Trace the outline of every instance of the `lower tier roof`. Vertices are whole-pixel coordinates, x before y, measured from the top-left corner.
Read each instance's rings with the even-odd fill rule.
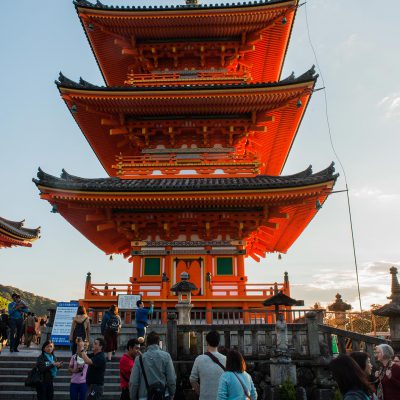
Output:
[[[32,246],[32,242],[39,238],[40,231],[40,227],[35,229],[25,228],[24,225],[24,221],[11,221],[4,218],[0,217],[0,248],[19,246],[30,247]]]
[[[58,178],[39,170],[37,179],[32,179],[40,191],[42,199],[49,201],[54,211],[59,213],[89,240],[107,254],[118,253],[127,257],[152,241],[180,244],[191,243],[230,242],[234,246],[245,248],[246,254],[258,260],[269,252],[286,252],[312,219],[331,191],[337,178],[333,165],[313,175],[311,167],[300,173],[288,176],[259,176],[251,178],[159,179],[123,180],[116,178],[85,179],[70,175],[65,172]]]

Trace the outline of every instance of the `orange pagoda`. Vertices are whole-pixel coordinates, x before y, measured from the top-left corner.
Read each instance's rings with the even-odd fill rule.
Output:
[[[24,221],[11,221],[4,218],[0,217],[0,248],[8,248],[16,246],[28,247],[32,247],[32,243],[39,238],[40,231],[40,227],[35,229],[25,228],[24,225]]]
[[[285,253],[310,222],[331,191],[337,177],[332,166],[315,174],[311,169],[289,176],[280,176],[317,80],[313,67],[302,75],[279,80],[298,4],[297,0],[263,0],[256,2],[220,5],[185,4],[177,6],[117,7],[77,0],[75,6],[82,25],[107,86],[97,86],[83,80],[75,82],[60,74],[57,84],[61,96],[109,177],[96,179],[79,178],[63,171],[59,179],[40,170],[35,182],[43,199],[94,244],[108,255],[121,254],[133,265],[129,284],[93,284],[89,274],[82,304],[95,309],[103,309],[116,301],[118,294],[142,294],[144,301],[153,300],[163,312],[176,305],[176,296],[170,290],[184,270],[198,289],[192,296],[193,307],[205,309],[232,308],[249,309],[261,307],[263,301],[280,289],[289,296],[290,290],[287,274],[281,284],[248,283],[245,273],[245,257],[259,261],[271,252]]]

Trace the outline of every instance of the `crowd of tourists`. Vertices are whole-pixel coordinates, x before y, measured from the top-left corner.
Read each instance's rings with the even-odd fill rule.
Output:
[[[153,303],[147,309],[140,299],[137,303],[136,318],[137,338],[129,339],[126,345],[126,351],[119,361],[120,400],[156,400],[161,399],[178,400],[184,397],[176,391],[176,375],[171,356],[160,348],[160,336],[153,331],[146,335],[149,317],[153,311]],[[95,339],[88,354],[90,334],[90,320],[83,306],[79,306],[71,327],[70,337],[72,356],[68,364],[68,370],[71,374],[70,385],[70,400],[97,400],[103,397],[105,375],[107,364],[111,360],[117,349],[118,335],[122,325],[117,306],[113,305],[103,316],[101,324],[101,336]],[[332,360],[330,364],[331,371],[344,400],[400,400],[400,361],[389,344],[376,345],[375,356],[380,365],[380,369],[372,373],[372,363],[366,352],[354,352],[348,355],[340,355]],[[246,371],[246,364],[241,353],[234,349],[227,351],[223,354],[219,351],[220,337],[219,332],[212,330],[206,336],[207,351],[195,359],[189,379],[191,385],[199,400],[257,400],[257,393],[251,377]],[[13,300],[8,307],[8,314],[3,310],[0,316],[0,345],[9,340],[10,352],[18,352],[18,346],[22,341],[28,347],[35,338],[37,322],[34,314],[29,311],[27,306],[18,294],[13,294]],[[43,343],[41,354],[37,360],[35,369],[39,376],[34,384],[38,400],[53,400],[54,394],[53,381],[63,364],[56,359],[53,341],[48,340]]]
[[[9,303],[7,311],[6,309],[0,310],[0,352],[8,344],[10,348],[10,352],[19,352],[18,348],[20,344],[25,345],[26,349],[30,347],[32,343],[39,344],[40,342],[41,333],[47,322],[47,317],[38,319],[35,314],[29,310],[26,304],[17,293],[12,293],[12,302]]]
[[[375,359],[380,363],[380,369],[372,373],[372,366],[370,358],[367,353],[358,351],[347,354],[340,355],[331,361],[330,366],[333,377],[337,383],[344,400],[400,400],[400,359],[398,355],[395,355],[392,347],[386,344],[382,344],[375,347]]]

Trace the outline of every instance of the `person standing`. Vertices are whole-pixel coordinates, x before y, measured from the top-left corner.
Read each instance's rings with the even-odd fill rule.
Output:
[[[377,390],[377,395],[379,400],[398,400],[400,395],[400,365],[393,363],[394,351],[392,347],[386,344],[381,344],[375,347],[375,354],[377,361],[381,363],[382,367],[376,374],[378,387]]]
[[[9,325],[9,315],[7,314],[5,309],[2,309],[0,313],[0,354],[1,352],[3,347],[6,343],[8,339]]]
[[[120,376],[120,381],[121,393],[120,400],[130,400],[129,389],[129,380],[136,356],[141,354],[140,351],[140,343],[138,339],[134,338],[135,339],[130,339],[127,343],[127,351],[123,355],[120,360],[119,364]]]
[[[121,319],[118,313],[118,308],[116,305],[112,305],[108,311],[106,311],[101,324],[101,333],[103,334],[106,345],[105,351],[107,352],[107,357],[109,361],[111,361],[112,355],[118,348],[118,335],[122,324]]]
[[[106,357],[104,352],[105,346],[105,342],[103,338],[97,338],[93,344],[93,353],[87,354],[85,349],[81,350],[77,353],[79,357],[81,357],[88,366],[86,377],[87,391],[87,400],[97,400],[101,399],[103,394],[104,388],[104,381],[106,366]]]
[[[190,377],[190,382],[194,391],[199,395],[199,400],[204,400],[215,399],[217,395],[220,377],[224,373],[226,364],[226,356],[225,356],[218,352],[218,347],[220,340],[220,335],[217,331],[213,330],[206,335],[207,351],[206,353],[197,357],[194,362]]]
[[[150,306],[149,308],[145,308],[142,300],[138,300],[136,304],[137,304],[137,307],[135,315],[136,326],[137,332],[137,336],[145,338],[146,333],[146,329],[148,325],[148,316],[153,314],[154,307],[154,303],[150,301]]]
[[[90,334],[90,321],[84,306],[78,306],[77,313],[72,322],[69,339],[72,345],[72,355],[76,354],[77,350],[77,338],[81,338],[85,342],[89,344]]]
[[[18,352],[18,346],[20,342],[22,336],[23,320],[23,315],[29,312],[28,308],[17,293],[13,293],[12,296],[13,301],[8,305],[9,322],[10,332],[10,352]]]
[[[145,353],[136,358],[129,381],[129,391],[131,400],[138,400],[147,399],[149,394],[154,393],[153,389],[158,389],[158,393],[164,394],[166,399],[173,399],[176,388],[176,376],[172,360],[170,354],[160,349],[159,345],[160,339],[158,334],[154,331],[149,333],[146,339],[147,349]]]
[[[87,391],[86,377],[88,366],[82,358],[77,353],[71,357],[68,370],[72,374],[70,384],[70,400],[85,400]],[[81,352],[85,346],[85,342],[81,339],[77,339],[77,351]]]
[[[35,327],[36,323],[35,318],[33,313],[29,312],[28,311],[27,318],[25,319],[24,328],[24,343],[27,348],[29,348],[36,332],[35,331]]]
[[[365,373],[353,358],[346,354],[341,354],[330,362],[329,366],[333,377],[336,382],[344,400],[366,400],[370,399],[374,392],[373,384],[369,383]]]
[[[42,353],[38,358],[36,364],[42,376],[42,381],[36,386],[37,396],[38,400],[53,400],[54,394],[53,381],[57,374],[58,370],[62,366],[62,362],[58,362],[55,356],[54,351],[54,344],[50,339],[43,344],[42,349]]]
[[[246,365],[241,353],[236,350],[230,350],[227,355],[226,362],[226,372],[223,373],[220,379],[217,395],[217,400],[257,400],[257,394],[251,376],[246,371]]]

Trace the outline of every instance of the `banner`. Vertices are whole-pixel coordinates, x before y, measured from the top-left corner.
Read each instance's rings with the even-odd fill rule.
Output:
[[[78,306],[78,302],[58,302],[56,311],[55,318],[52,330],[51,339],[55,345],[70,345],[69,337],[72,324],[72,321],[76,314]]]

